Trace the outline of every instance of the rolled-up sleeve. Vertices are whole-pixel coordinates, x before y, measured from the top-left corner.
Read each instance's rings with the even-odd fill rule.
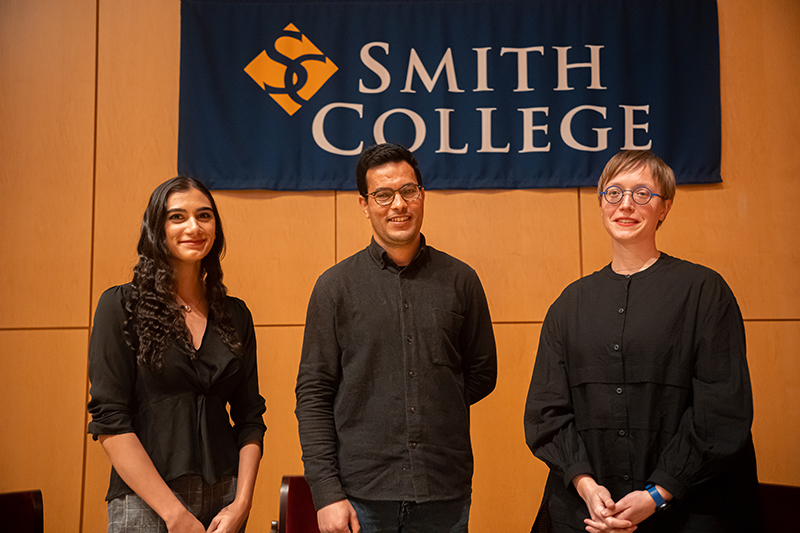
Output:
[[[92,418],[88,426],[88,433],[92,434],[95,441],[101,435],[121,434],[134,432],[132,421],[133,397],[136,375],[136,356],[132,349],[125,344],[123,326],[126,317],[124,307],[123,288],[119,286],[106,290],[101,297],[97,306],[89,346],[89,377],[91,384],[88,410]]]
[[[266,410],[264,398],[260,395],[257,365],[257,349],[255,332],[252,315],[242,300],[232,299],[234,303],[234,322],[237,327],[243,346],[242,365],[245,375],[241,384],[230,399],[231,417],[237,437],[239,449],[249,442],[257,442],[263,445],[263,439],[266,428],[262,417]]]

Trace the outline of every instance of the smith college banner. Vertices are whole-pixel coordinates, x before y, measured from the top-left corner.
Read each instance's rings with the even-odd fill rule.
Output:
[[[606,161],[620,149],[651,149],[674,168],[679,183],[720,182],[721,138],[717,9],[715,0],[327,1],[182,0],[178,172],[199,178],[214,189],[355,190],[354,165],[362,149],[378,142],[402,143],[417,154],[427,189],[540,188],[594,186]]]

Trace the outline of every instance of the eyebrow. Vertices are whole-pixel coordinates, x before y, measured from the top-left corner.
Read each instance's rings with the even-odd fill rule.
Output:
[[[397,189],[393,189],[389,187],[384,187],[376,189],[374,192],[383,191],[394,191],[392,190],[398,191],[409,185],[420,186],[416,183],[412,182],[408,182]]]
[[[172,208],[167,210],[167,213],[182,212],[187,212],[187,210],[183,208]],[[213,214],[213,209],[210,207],[201,207],[197,209],[198,212],[205,211],[211,211]]]

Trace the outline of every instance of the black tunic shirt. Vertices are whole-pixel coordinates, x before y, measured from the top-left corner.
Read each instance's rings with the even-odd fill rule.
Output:
[[[328,270],[318,280],[309,303],[301,361],[296,389],[299,430],[306,473],[318,509],[349,496],[372,500],[430,501],[454,499],[470,494],[473,465],[469,431],[469,406],[492,392],[496,382],[496,349],[487,302],[476,272],[463,262],[425,245],[423,237],[420,253],[408,267],[398,268],[374,239],[369,247]]]
[[[123,299],[130,289],[130,284],[109,288],[101,297],[96,310],[89,348],[89,376],[91,383],[89,410],[92,418],[87,431],[94,436],[135,433],[165,482],[186,474],[202,475],[208,483],[215,483],[223,474],[237,474],[239,449],[248,441],[262,442],[265,429],[262,417],[266,405],[258,390],[255,334],[250,312],[241,300],[228,296],[233,326],[239,334],[243,347],[243,357],[236,357],[223,342],[210,319],[195,360],[174,345],[165,351],[163,370],[159,372],[137,365],[135,353],[124,342],[123,327],[126,316]],[[107,500],[132,492],[112,468]],[[230,418],[225,407],[230,403]]]
[[[742,318],[735,298],[722,277],[710,269],[662,254],[656,263],[644,271],[631,275],[616,275],[609,266],[568,286],[547,312],[526,405],[525,424],[527,442],[533,453],[551,468],[546,502],[553,520],[582,531],[589,511],[570,483],[577,474],[591,474],[599,484],[606,487],[615,501],[634,490],[643,490],[648,482],[661,485],[675,496],[671,517],[682,512],[725,513],[719,509],[696,509],[691,502],[710,489],[710,482],[730,473],[732,461],[751,463],[750,471],[731,474],[749,477],[750,489],[755,490],[754,458],[750,434],[753,411]],[[642,525],[661,520],[653,517]]]

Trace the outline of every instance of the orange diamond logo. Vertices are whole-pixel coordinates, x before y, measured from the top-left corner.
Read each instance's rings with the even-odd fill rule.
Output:
[[[274,48],[276,56],[272,57],[264,50],[245,67],[244,71],[264,90],[291,116],[318,91],[339,68],[329,59],[304,35],[293,24],[289,24],[275,41]]]

